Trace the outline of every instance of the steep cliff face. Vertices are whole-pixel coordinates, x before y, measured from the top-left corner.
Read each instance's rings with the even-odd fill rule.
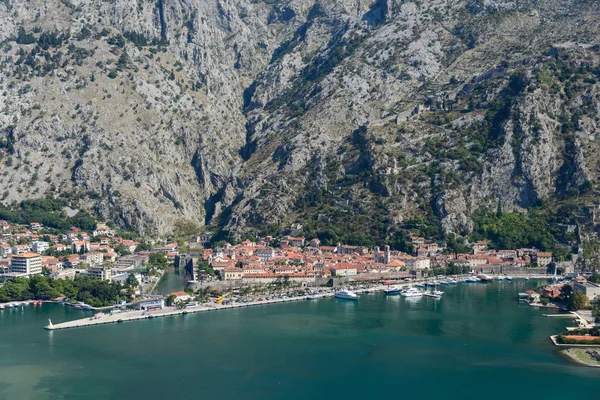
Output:
[[[118,220],[143,232],[163,234],[171,231],[177,219],[185,219],[200,225],[218,211],[220,203],[231,203],[235,194],[227,187],[237,187],[236,180],[242,163],[238,151],[245,143],[245,117],[242,112],[243,90],[266,64],[270,53],[293,29],[293,24],[270,26],[267,22],[272,11],[263,5],[246,2],[196,1],[40,1],[7,1],[0,4],[0,40],[3,40],[0,115],[5,136],[10,136],[13,147],[4,160],[2,183],[6,190],[3,201],[60,193],[84,192],[87,205],[96,208],[104,217]]]
[[[373,3],[369,14],[380,16],[374,21],[368,20],[366,12],[332,33],[326,46],[300,59],[301,47],[310,45],[309,39],[301,42],[270,66],[256,81],[254,95],[246,109],[256,150],[248,162],[245,200],[236,205],[231,225],[279,224],[298,218],[297,210],[307,192],[327,189],[334,207],[315,206],[311,213],[334,212],[337,204],[355,204],[343,219],[350,221],[362,213],[375,213],[373,197],[383,199],[386,209],[385,220],[393,226],[422,214],[439,220],[444,231],[466,234],[474,227],[470,217],[481,206],[515,211],[567,196],[589,194],[598,173],[586,166],[586,159],[595,159],[597,115],[598,43],[598,27],[591,22],[599,13],[592,2],[487,2],[434,1]],[[326,13],[316,14],[310,26],[317,26],[330,18]],[[354,137],[357,129],[366,131],[358,146]]]
[[[2,202],[62,194],[102,215],[150,235],[165,235],[184,222],[198,226],[214,222],[238,231],[284,226],[296,220],[324,219],[352,220],[368,215],[387,229],[424,216],[439,221],[446,232],[468,233],[472,229],[471,214],[481,207],[517,210],[555,199],[591,195],[597,178],[598,74],[598,9],[594,1],[392,0],[337,1],[329,0],[232,1],[210,0],[108,1],[6,0],[0,3],[1,68],[0,131],[2,138]]]

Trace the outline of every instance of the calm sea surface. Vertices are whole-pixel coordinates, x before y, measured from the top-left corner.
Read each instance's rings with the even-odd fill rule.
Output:
[[[381,294],[362,295],[358,303],[333,299],[326,299],[249,308],[51,332],[42,329],[49,317],[56,323],[92,314],[57,305],[30,306],[17,310],[0,310],[0,399],[368,399],[372,398],[483,399],[600,399],[600,371],[573,365],[559,356],[547,337],[567,325],[568,320],[541,317],[542,311],[517,304],[516,293],[537,285],[533,281],[477,283],[442,288],[447,292],[441,301],[428,298],[409,300],[395,296],[386,298]]]

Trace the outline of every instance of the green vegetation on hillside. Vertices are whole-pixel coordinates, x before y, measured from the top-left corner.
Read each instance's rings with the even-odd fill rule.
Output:
[[[0,289],[0,302],[20,301],[34,299],[52,299],[64,296],[71,300],[82,301],[92,306],[96,307],[109,306],[120,300],[127,299],[126,295],[120,294],[123,287],[119,284],[87,277],[77,277],[73,280],[64,280],[60,279],[54,280],[45,276],[34,276],[28,279],[24,278],[16,278],[11,281],[6,281]]]
[[[68,202],[63,199],[58,199],[46,198],[44,199],[25,200],[17,205],[11,206],[7,206],[0,204],[0,219],[4,219],[11,223],[27,225],[32,222],[40,222],[43,226],[63,230],[67,229],[72,226],[85,230],[92,230],[96,229],[96,220],[88,213],[84,211],[79,211],[75,216],[70,217],[65,213],[64,208],[68,206]]]

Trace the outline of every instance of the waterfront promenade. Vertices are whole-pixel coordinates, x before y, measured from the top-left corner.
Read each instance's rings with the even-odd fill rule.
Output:
[[[196,313],[230,309],[265,305],[279,303],[302,301],[307,299],[306,295],[299,296],[258,301],[242,303],[235,303],[226,305],[211,303],[202,304],[192,308],[186,308],[182,309],[174,307],[166,307],[160,310],[151,311],[135,310],[122,312],[114,314],[109,314],[99,313],[95,316],[61,323],[53,323],[44,327],[48,330],[57,330],[100,325],[164,317]],[[352,289],[356,293],[365,293],[382,291],[387,285],[378,285],[372,287],[361,289]],[[314,297],[330,297],[334,295],[334,290],[329,290],[325,293],[319,294]],[[411,281],[409,282],[398,282],[396,286],[411,286],[418,282]],[[539,276],[538,278],[547,278],[547,276]]]
[[[155,318],[204,312],[264,305],[276,303],[280,303],[306,300],[306,296],[291,297],[279,299],[258,301],[245,303],[238,303],[225,305],[210,303],[191,308],[180,309],[175,307],[166,307],[160,310],[150,311],[137,310],[127,311],[115,314],[103,314],[98,317],[94,316],[87,318],[55,324],[47,325],[44,329],[51,330],[56,330],[99,325]],[[325,294],[319,295],[319,297],[325,297],[332,296],[333,292]],[[373,289],[366,289],[373,291]],[[355,292],[362,292],[358,290]]]

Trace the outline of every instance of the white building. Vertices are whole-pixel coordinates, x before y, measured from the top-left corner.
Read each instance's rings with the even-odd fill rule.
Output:
[[[573,287],[574,291],[578,291],[582,293],[587,296],[590,300],[594,301],[600,298],[600,285],[591,282],[585,281],[587,282],[575,282]]]
[[[12,273],[26,274],[28,276],[37,275],[42,274],[42,260],[40,255],[36,253],[27,253],[19,254],[13,256],[11,260],[10,271]]]
[[[82,248],[86,250],[84,251],[90,251],[90,242],[86,241],[73,241],[72,244],[72,252],[77,253],[79,253],[82,249]]]
[[[407,265],[409,269],[416,270],[429,269],[430,267],[430,259],[425,257],[416,257],[414,258],[405,260],[405,264]]]
[[[331,269],[332,275],[339,276],[350,276],[357,275],[357,271],[358,269],[356,265],[347,263],[340,263],[331,267]]]
[[[98,267],[92,267],[87,271],[87,275],[91,277],[93,277],[100,280],[111,280],[112,276],[112,271],[110,268]]]
[[[48,249],[49,247],[49,243],[44,241],[34,241],[32,244],[32,250],[38,253],[42,253]]]
[[[276,254],[274,249],[270,247],[266,247],[262,248],[259,248],[253,253],[262,260],[261,261],[266,263],[267,262],[273,258],[274,258]]]
[[[5,243],[1,243],[3,244],[0,244],[0,255],[3,259],[4,258],[8,257],[9,254],[12,254],[12,249],[10,245]]]

